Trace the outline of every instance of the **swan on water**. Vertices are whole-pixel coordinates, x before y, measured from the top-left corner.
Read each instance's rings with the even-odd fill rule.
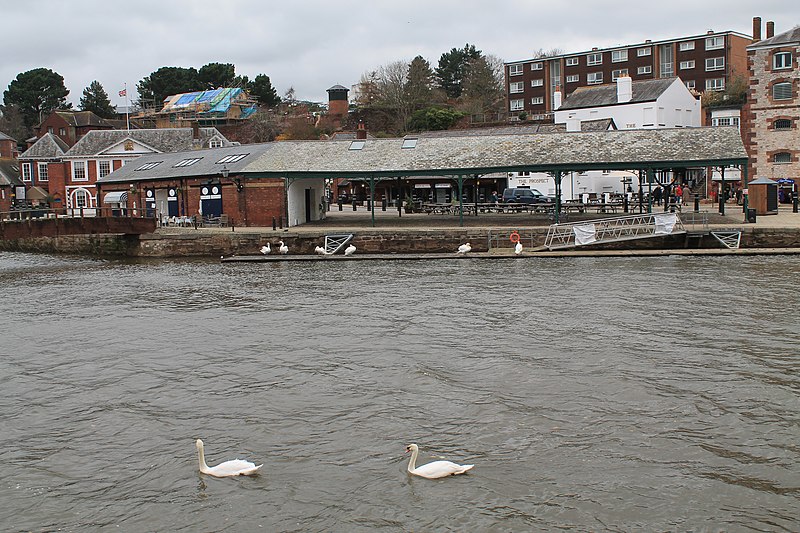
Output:
[[[214,467],[210,467],[206,464],[204,456],[204,445],[202,440],[197,439],[196,446],[198,452],[199,468],[201,473],[217,477],[230,477],[242,475],[256,475],[263,465],[256,466],[254,463],[239,459],[226,461]]]
[[[473,468],[475,465],[461,465],[448,461],[434,461],[416,468],[416,462],[419,450],[417,444],[409,444],[406,448],[406,452],[411,452],[411,457],[408,466],[408,472],[413,475],[424,477],[430,479],[435,479],[452,475],[462,474]]]
[[[458,247],[457,254],[465,254],[471,251],[471,246],[469,242],[463,244]]]
[[[271,250],[270,243],[265,244],[267,245],[262,246],[262,247],[260,250],[262,254],[267,255],[271,253]]]
[[[518,255],[522,253],[523,247],[524,246],[520,243],[522,242],[517,242],[515,246],[514,253]]]
[[[288,253],[288,246],[286,246],[282,240],[280,241],[279,242],[279,252],[284,255]]]
[[[356,248],[352,243],[345,249],[344,254],[346,256],[352,255],[356,250]]]

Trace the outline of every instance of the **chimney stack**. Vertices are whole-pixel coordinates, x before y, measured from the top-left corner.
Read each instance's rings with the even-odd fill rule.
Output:
[[[632,99],[632,79],[628,76],[621,76],[617,78],[617,97],[618,103],[629,103]]]
[[[200,138],[200,134],[199,123],[196,121],[192,121],[191,124],[192,132],[192,136],[194,140],[199,140]]]
[[[759,42],[761,39],[761,17],[753,17],[753,23],[752,36],[754,42]]]
[[[768,39],[773,37],[774,35],[774,22],[769,20],[766,24],[766,38]]]
[[[560,88],[560,86],[556,86],[556,90],[554,91],[553,98],[553,103],[552,107],[554,112],[555,111],[557,110],[561,107],[562,103],[562,94]]]
[[[357,128],[356,135],[356,139],[366,139],[367,137],[367,132],[364,124],[363,121],[359,121]]]

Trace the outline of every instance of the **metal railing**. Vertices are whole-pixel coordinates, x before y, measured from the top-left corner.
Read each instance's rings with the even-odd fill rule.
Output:
[[[679,215],[675,213],[664,213],[662,214],[644,214],[584,221],[564,224],[554,224],[550,226],[545,241],[545,246],[549,249],[569,248],[579,246],[648,238],[673,234],[685,233],[686,231]]]

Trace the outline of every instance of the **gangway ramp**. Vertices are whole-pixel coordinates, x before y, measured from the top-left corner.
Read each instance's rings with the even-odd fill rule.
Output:
[[[329,235],[326,235],[324,241],[324,250],[326,255],[330,255],[335,254],[351,241],[355,235],[352,234],[333,234]]]
[[[573,223],[553,224],[549,227],[544,246],[550,250],[570,248],[590,245],[651,238],[671,235],[686,234],[686,229],[677,213],[653,213],[582,221]]]

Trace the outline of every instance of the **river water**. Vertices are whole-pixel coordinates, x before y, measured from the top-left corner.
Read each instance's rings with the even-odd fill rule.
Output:
[[[796,288],[800,261],[783,257],[544,258],[516,260],[368,261],[222,265],[216,261],[125,261],[4,253],[0,255],[4,316],[0,364],[0,522],[3,531],[629,531],[800,531],[800,296]],[[420,445],[420,462],[442,458],[476,465],[469,474],[437,480],[409,477],[404,447],[413,441]],[[238,457],[265,464],[259,477],[220,479],[199,475],[194,440],[204,438],[209,465]]]

